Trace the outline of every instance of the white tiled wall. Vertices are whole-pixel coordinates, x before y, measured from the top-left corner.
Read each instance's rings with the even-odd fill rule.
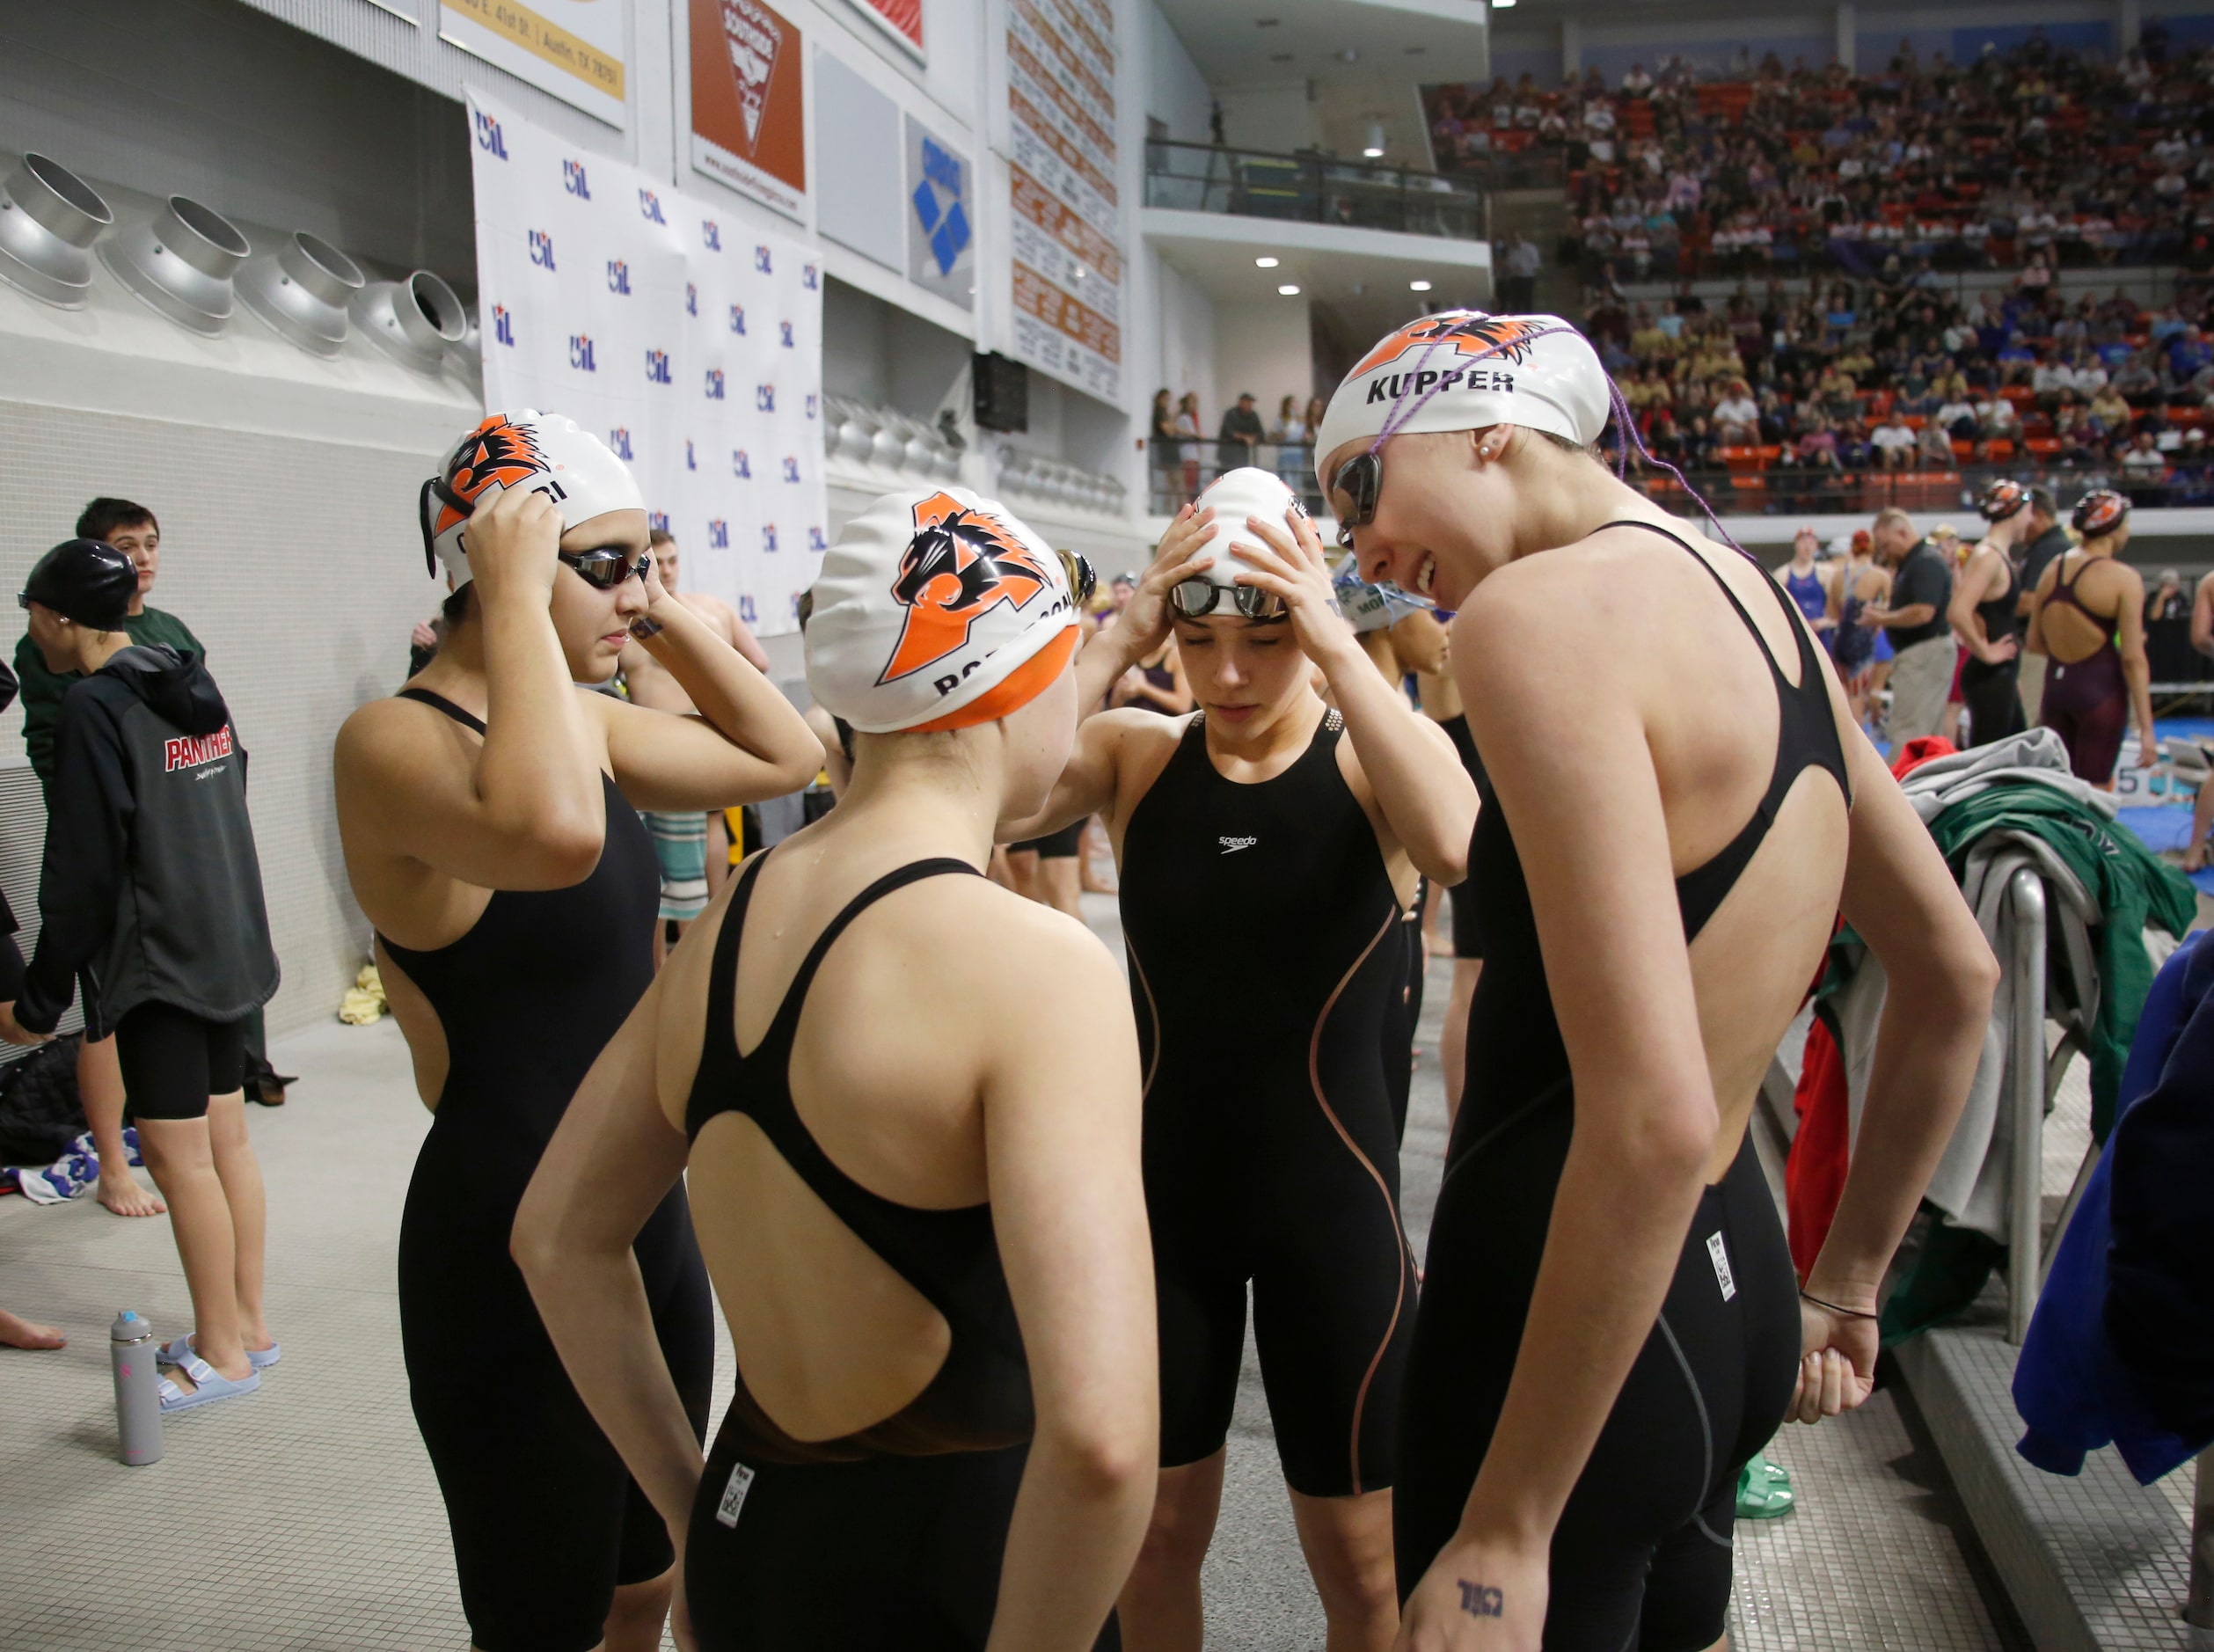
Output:
[[[393,691],[405,677],[412,625],[432,612],[442,589],[426,575],[414,512],[419,486],[436,457],[0,401],[0,589],[14,592],[39,553],[69,535],[83,503],[102,493],[135,499],[157,513],[164,531],[163,564],[153,603],[183,618],[202,640],[250,757],[250,794],[270,917],[285,979],[267,1018],[274,1034],[330,1016],[363,957],[369,932],[347,888],[332,801],[330,746],[341,720],[362,701]],[[21,716],[12,710],[0,719],[0,762],[22,760]],[[11,658],[20,628],[10,626],[4,648]]]

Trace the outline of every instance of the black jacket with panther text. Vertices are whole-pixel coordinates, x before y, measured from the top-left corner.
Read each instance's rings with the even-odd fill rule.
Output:
[[[221,693],[198,655],[158,645],[130,647],[69,690],[61,707],[39,900],[43,925],[17,1005],[17,1018],[29,1031],[51,1032],[83,977],[88,1034],[103,1037],[129,1009],[160,1001],[215,1021],[233,1021],[269,1000],[279,983],[245,793],[245,750],[237,742]]]

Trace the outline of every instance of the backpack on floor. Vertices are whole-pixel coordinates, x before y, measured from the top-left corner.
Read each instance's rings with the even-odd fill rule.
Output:
[[[0,1068],[0,1165],[43,1166],[53,1163],[87,1127],[75,1075],[81,1035],[73,1034],[34,1048],[29,1054]]]

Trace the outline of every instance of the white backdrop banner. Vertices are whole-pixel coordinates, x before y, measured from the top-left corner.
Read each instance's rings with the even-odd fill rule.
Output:
[[[479,92],[470,93],[485,390],[489,409],[531,407],[566,414],[602,435],[635,470],[655,523],[675,533],[683,552],[684,584],[723,596],[763,635],[795,629],[798,595],[811,584],[827,541],[821,405],[822,301],[820,264],[801,244],[744,228],[722,209],[679,193],[634,168],[581,151]]]

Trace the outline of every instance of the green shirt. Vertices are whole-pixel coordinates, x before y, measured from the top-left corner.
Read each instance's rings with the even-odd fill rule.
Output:
[[[71,685],[84,677],[78,671],[58,674],[48,669],[39,650],[26,632],[19,641],[13,658],[25,720],[25,742],[29,760],[42,786],[51,782],[54,771],[55,732],[62,701]],[[182,620],[149,604],[139,615],[126,617],[122,627],[137,645],[162,644],[204,656],[206,650]]]

